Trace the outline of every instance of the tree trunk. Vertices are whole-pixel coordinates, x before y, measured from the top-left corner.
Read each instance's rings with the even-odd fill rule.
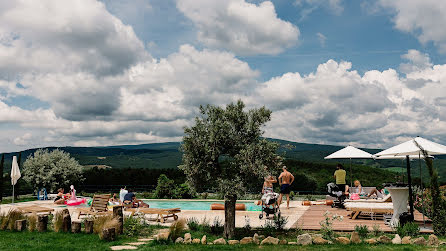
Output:
[[[81,222],[72,222],[71,229],[72,233],[80,233],[81,231]]]
[[[38,232],[43,232],[47,231],[48,220],[48,216],[46,215],[39,215],[37,221],[37,228]]]
[[[85,223],[84,227],[85,225],[85,233],[86,233],[90,234],[93,233],[93,227],[94,221],[90,219],[86,219],[84,225]]]
[[[14,229],[17,231],[22,231],[26,230],[27,222],[27,220],[16,220],[15,223]]]
[[[3,195],[3,173],[4,161],[4,157],[5,157],[3,153],[2,156],[2,157],[0,161],[0,201],[2,201]]]
[[[68,209],[64,209],[62,213],[63,217],[62,230],[64,232],[70,232],[71,230],[71,217]]]
[[[234,237],[235,227],[235,209],[237,196],[235,195],[231,195],[233,196],[225,196],[225,209],[224,207],[225,213],[224,234],[225,238],[230,239]]]
[[[117,219],[119,223],[119,225],[117,229],[116,230],[116,234],[122,234],[123,232],[123,207],[121,206],[114,206],[113,209],[113,217]]]
[[[433,166],[433,162],[431,158],[426,158],[428,154],[424,154],[426,162],[431,179],[431,190],[430,188],[432,199],[432,204],[433,214],[432,218],[434,234],[439,235],[446,235],[446,221],[443,214],[444,214],[446,209],[442,202],[441,195],[439,187],[438,178],[438,173]]]
[[[108,241],[114,241],[116,238],[116,232],[115,228],[107,228],[102,230],[102,234],[100,235],[100,239]]]

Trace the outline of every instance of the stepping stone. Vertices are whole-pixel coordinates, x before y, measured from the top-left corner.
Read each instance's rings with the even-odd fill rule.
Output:
[[[146,242],[130,242],[132,243],[127,243],[124,245],[128,245],[137,246],[146,244]]]
[[[122,245],[120,246],[113,246],[112,245],[111,250],[134,250],[138,248],[134,246],[125,245]]]
[[[139,237],[138,242],[145,242],[152,241],[155,239],[151,238],[140,238]]]

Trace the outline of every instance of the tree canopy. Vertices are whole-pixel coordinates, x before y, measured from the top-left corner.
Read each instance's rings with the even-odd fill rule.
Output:
[[[183,155],[182,163],[179,167],[186,175],[187,180],[193,189],[198,189],[211,185],[225,196],[225,233],[228,237],[232,237],[235,220],[235,202],[238,196],[243,194],[254,178],[261,178],[278,170],[282,163],[282,157],[276,154],[278,144],[262,138],[263,132],[262,127],[271,119],[271,111],[264,107],[244,111],[245,105],[242,101],[229,104],[225,108],[209,105],[200,107],[200,116],[196,117],[194,126],[185,128],[185,134],[181,148]]]
[[[23,176],[26,181],[31,183],[35,188],[44,187],[54,192],[59,187],[67,187],[72,184],[83,180],[82,174],[83,172],[83,167],[78,162],[78,161],[71,157],[69,153],[56,149],[50,152],[47,150],[38,149],[33,155],[30,155],[24,163]]]

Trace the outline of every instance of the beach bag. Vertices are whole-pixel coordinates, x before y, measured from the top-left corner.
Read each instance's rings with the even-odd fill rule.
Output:
[[[359,194],[355,193],[353,193],[350,195],[350,199],[353,200],[359,200],[360,199]]]

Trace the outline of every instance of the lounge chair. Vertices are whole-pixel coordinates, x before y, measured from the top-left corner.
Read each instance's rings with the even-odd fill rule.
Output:
[[[365,202],[367,203],[355,202],[346,202],[344,205],[347,210],[352,211],[351,215],[350,215],[352,219],[355,219],[362,214],[369,214],[373,219],[376,215],[393,214],[394,210],[393,209],[393,203],[383,202],[375,203]]]
[[[95,216],[100,215],[105,215],[109,213],[110,213],[107,209],[109,198],[110,200],[111,194],[102,194],[100,195],[94,195],[93,198],[91,205],[89,208],[77,208],[76,212],[79,212],[78,219],[83,215],[91,215]]]
[[[162,223],[164,223],[167,218],[172,217],[177,221],[178,217],[177,213],[178,213],[182,212],[180,208],[161,209],[155,208],[145,208],[139,207],[141,208],[126,208],[126,211],[131,212],[131,215],[134,215],[135,213],[144,214],[144,215],[149,214],[156,214],[157,216],[156,220]]]

